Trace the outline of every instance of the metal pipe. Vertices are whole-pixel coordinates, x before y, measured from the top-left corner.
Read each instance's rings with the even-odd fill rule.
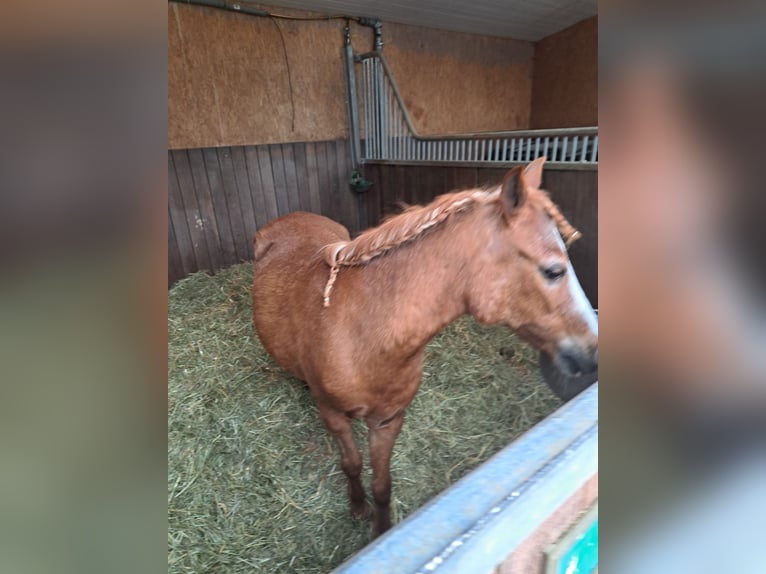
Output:
[[[352,171],[355,171],[359,166],[361,155],[360,135],[359,130],[358,107],[356,89],[356,74],[354,68],[353,47],[352,49],[350,27],[348,21],[344,29],[345,54],[348,92],[349,123],[349,128],[351,143],[350,147],[351,165]]]
[[[370,98],[370,87],[369,61],[362,61],[363,77],[363,86],[364,84],[363,95],[365,122],[364,126],[365,136],[365,158],[369,159],[372,156],[371,151],[371,114],[369,97]]]
[[[170,0],[168,1],[179,3],[208,7],[255,16],[264,17],[272,16],[266,11],[237,3],[231,3],[224,0]]]

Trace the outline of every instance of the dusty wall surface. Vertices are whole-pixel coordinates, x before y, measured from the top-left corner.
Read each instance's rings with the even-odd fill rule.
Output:
[[[344,78],[342,63],[342,22],[296,22],[246,16],[209,8],[168,3],[168,139],[170,149],[337,139],[347,136]],[[280,34],[280,28],[284,39],[284,50]]]
[[[384,51],[416,128],[422,134],[435,134],[522,129],[529,128],[532,91],[533,44],[521,41],[392,24],[388,26],[389,44],[385,46]]]
[[[598,16],[582,21],[542,40],[535,44],[534,65],[534,75],[531,110],[531,129],[592,126],[598,125]]]
[[[334,140],[348,136],[343,50],[343,21],[299,22],[252,17],[209,8],[168,3],[168,137],[170,149]],[[418,130],[425,134],[528,128],[530,123],[534,46],[527,42],[383,22],[384,51]],[[352,24],[353,40],[356,51],[372,50],[372,30]],[[304,15],[308,14],[274,7],[274,12]]]

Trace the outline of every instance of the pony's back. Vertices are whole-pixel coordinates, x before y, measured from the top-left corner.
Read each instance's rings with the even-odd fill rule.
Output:
[[[349,240],[349,234],[345,227],[325,217],[305,212],[295,212],[273,221],[256,233],[254,240],[255,265],[252,295],[254,324],[259,337],[265,348],[282,367],[305,380],[304,361],[312,342],[312,325],[316,325],[322,304],[321,295],[329,270],[322,257],[321,249],[327,244]]]

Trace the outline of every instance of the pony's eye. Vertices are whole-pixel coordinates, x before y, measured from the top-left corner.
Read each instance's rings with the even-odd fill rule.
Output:
[[[560,263],[556,263],[545,267],[541,267],[540,270],[545,279],[551,282],[556,281],[565,275],[566,271],[566,267]]]

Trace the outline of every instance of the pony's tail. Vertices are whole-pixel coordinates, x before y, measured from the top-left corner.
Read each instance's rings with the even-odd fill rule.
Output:
[[[254,235],[253,242],[254,259],[257,261],[261,260],[272,246],[274,242],[264,232],[264,230],[260,230]]]

